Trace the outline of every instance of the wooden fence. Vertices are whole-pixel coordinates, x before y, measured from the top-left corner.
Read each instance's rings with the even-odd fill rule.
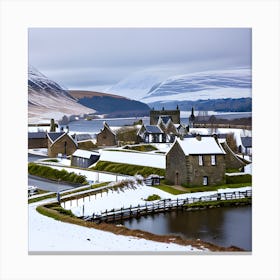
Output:
[[[130,206],[131,207],[125,208],[113,209],[109,211],[107,210],[98,215],[94,213],[90,216],[83,217],[84,220],[98,222],[113,222],[126,219],[135,218],[145,215],[153,214],[163,212],[171,211],[177,209],[182,209],[186,206],[193,203],[200,202],[205,202],[221,200],[226,200],[241,199],[253,196],[251,190],[246,191],[241,191],[222,193],[218,193],[211,195],[197,198],[191,197],[193,198],[178,199],[174,200],[168,199],[161,200],[155,203],[151,202],[147,202],[143,205],[138,205],[134,207]]]

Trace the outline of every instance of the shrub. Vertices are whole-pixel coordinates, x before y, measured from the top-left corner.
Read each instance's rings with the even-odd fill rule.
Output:
[[[148,198],[144,200],[147,201],[152,201],[161,199],[162,198],[158,195],[157,194],[153,194],[153,195],[148,196]]]

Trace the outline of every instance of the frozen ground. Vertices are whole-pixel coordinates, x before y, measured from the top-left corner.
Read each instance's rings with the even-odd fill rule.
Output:
[[[93,195],[84,199],[75,200],[66,202],[61,205],[67,209],[70,209],[77,216],[83,216],[92,215],[93,213],[98,214],[102,211],[114,209],[119,209],[122,207],[126,208],[131,206],[143,205],[146,203],[145,199],[150,195],[156,194],[160,196],[161,199],[183,199],[193,197],[199,197],[211,195],[217,193],[217,191],[202,192],[192,193],[177,195],[173,195],[156,188],[143,185],[139,185],[136,187],[125,187],[124,189],[115,191],[110,190],[108,193]],[[218,189],[218,192],[228,192],[251,190],[251,187],[245,187],[241,188]]]
[[[135,252],[179,252],[197,252],[202,250],[189,246],[183,246],[171,243],[166,243],[151,241],[134,237],[117,235],[112,233],[80,226],[61,222],[39,214],[36,210],[37,203],[29,205],[29,253],[52,252]]]

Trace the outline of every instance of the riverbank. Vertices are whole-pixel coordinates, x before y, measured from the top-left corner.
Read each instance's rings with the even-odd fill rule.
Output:
[[[118,235],[138,238],[147,240],[147,241],[152,241],[159,242],[171,245],[175,244],[183,246],[191,246],[192,250],[189,251],[195,251],[202,252],[200,251],[215,252],[244,252],[244,250],[235,246],[225,247],[220,246],[207,242],[203,241],[199,239],[193,240],[188,240],[176,235],[158,235],[144,231],[140,230],[133,230],[121,225],[117,225],[105,223],[96,224],[96,223],[85,221],[77,218],[73,216],[71,212],[67,212],[56,203],[44,205],[37,207],[37,211],[41,214],[46,216],[51,217],[62,222],[69,223],[87,228],[99,230],[112,233]],[[120,251],[129,251],[129,246],[124,248]],[[153,251],[153,247],[149,248],[146,248],[147,252]]]

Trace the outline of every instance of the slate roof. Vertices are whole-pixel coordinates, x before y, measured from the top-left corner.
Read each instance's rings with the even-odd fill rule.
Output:
[[[170,119],[172,122],[172,120],[171,116],[160,116],[160,117],[165,125],[167,124]]]
[[[252,147],[252,137],[241,137],[241,141],[243,146],[246,147]]]
[[[163,133],[163,131],[156,125],[146,125],[145,128],[146,128],[146,132],[151,133]]]
[[[39,139],[46,138],[47,135],[46,132],[28,132],[28,139]]]
[[[54,142],[64,134],[67,132],[49,132],[48,135],[49,139],[53,142]]]

